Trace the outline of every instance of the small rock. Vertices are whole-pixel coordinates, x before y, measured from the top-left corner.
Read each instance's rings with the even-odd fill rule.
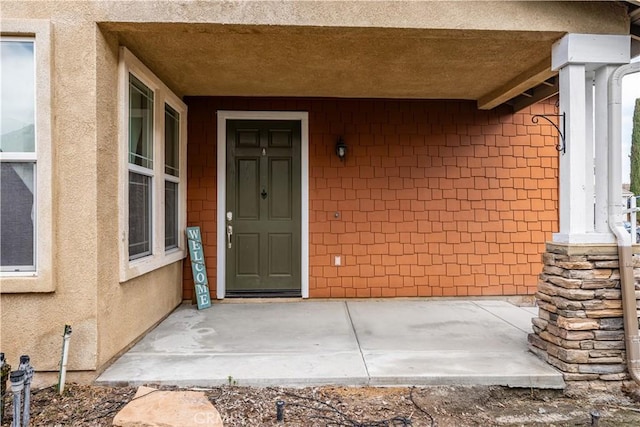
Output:
[[[222,427],[223,425],[220,414],[207,398],[203,392],[189,391],[163,391],[146,387],[139,387],[135,397],[114,417],[113,426],[124,427],[200,427],[204,425],[212,427]]]
[[[640,386],[639,386],[635,383],[629,382],[622,384],[622,391],[635,402],[640,402]]]

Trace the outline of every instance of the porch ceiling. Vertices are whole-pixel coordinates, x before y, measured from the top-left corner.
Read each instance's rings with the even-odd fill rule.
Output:
[[[549,79],[553,74],[550,70],[551,45],[565,33],[559,32],[491,31],[402,29],[394,28],[357,28],[245,25],[132,23],[101,23],[102,30],[116,35],[120,43],[133,52],[179,95],[333,97],[378,98],[463,99],[479,101],[480,108],[491,108]]]

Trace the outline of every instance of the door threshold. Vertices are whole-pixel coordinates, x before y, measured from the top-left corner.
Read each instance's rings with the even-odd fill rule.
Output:
[[[307,300],[300,297],[280,297],[276,298],[272,297],[265,298],[259,297],[244,297],[240,298],[236,297],[225,297],[224,299],[215,301],[218,304],[259,304],[282,303],[297,303],[307,301]]]
[[[301,298],[301,291],[228,291],[225,296],[225,298],[234,298],[243,299],[252,298],[271,299],[294,298]]]

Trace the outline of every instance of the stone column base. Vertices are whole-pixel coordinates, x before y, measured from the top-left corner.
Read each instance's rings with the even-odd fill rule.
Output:
[[[530,350],[562,372],[566,381],[618,381],[628,379],[626,361],[617,247],[612,245],[570,245],[547,243],[546,252],[543,256],[544,267],[539,279],[536,297],[539,310],[538,317],[532,320],[534,332],[528,336]],[[637,256],[634,252],[634,266],[639,266]]]

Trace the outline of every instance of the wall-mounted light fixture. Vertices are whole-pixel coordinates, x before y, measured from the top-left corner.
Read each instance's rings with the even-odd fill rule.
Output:
[[[347,146],[342,137],[340,137],[337,142],[335,148],[336,154],[342,162],[345,158],[347,153]]]

